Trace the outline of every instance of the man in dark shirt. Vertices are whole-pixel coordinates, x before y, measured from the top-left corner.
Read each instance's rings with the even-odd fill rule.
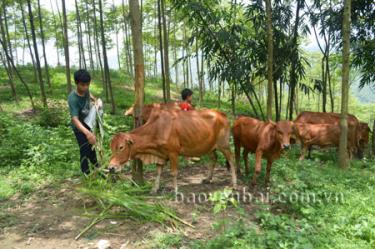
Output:
[[[80,164],[82,172],[86,175],[90,173],[89,167],[88,160],[96,167],[98,167],[98,163],[95,150],[94,150],[93,146],[96,142],[96,137],[87,124],[85,124],[84,120],[90,112],[90,99],[96,101],[95,97],[89,92],[89,89],[91,81],[91,77],[88,71],[81,69],[74,73],[74,78],[77,88],[70,93],[68,97],[68,101],[71,118],[71,126],[73,130],[77,140],[80,150]]]

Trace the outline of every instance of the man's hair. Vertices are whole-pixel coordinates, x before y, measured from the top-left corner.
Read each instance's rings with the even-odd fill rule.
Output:
[[[90,83],[91,79],[91,77],[88,71],[84,69],[81,69],[77,70],[74,74],[74,79],[76,84],[80,83],[78,82],[86,83]]]
[[[187,88],[186,88],[182,90],[181,95],[182,100],[186,100],[189,96],[193,95],[193,91]]]

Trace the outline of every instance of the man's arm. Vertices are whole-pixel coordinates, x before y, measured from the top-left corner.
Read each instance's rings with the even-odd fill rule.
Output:
[[[84,126],[78,118],[77,116],[73,116],[71,120],[75,127],[84,134],[87,138],[90,144],[95,144],[96,142],[96,138],[94,134]]]

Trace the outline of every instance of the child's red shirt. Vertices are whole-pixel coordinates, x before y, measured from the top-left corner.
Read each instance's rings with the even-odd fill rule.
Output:
[[[181,102],[180,105],[181,110],[185,111],[189,111],[194,109],[193,108],[192,105],[187,102]]]

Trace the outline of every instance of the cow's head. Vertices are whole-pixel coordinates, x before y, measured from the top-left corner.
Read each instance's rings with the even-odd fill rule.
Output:
[[[360,125],[360,141],[361,139],[363,143],[367,145],[369,141],[369,134],[371,131],[367,123],[361,122]]]
[[[290,145],[291,138],[294,137],[294,125],[292,121],[278,121],[276,124],[276,136],[283,150],[284,149],[288,149]]]
[[[112,139],[111,143],[111,147],[112,155],[108,167],[110,171],[114,173],[122,170],[123,165],[131,159],[131,149],[133,142],[133,141],[130,135],[125,133],[117,133]]]

